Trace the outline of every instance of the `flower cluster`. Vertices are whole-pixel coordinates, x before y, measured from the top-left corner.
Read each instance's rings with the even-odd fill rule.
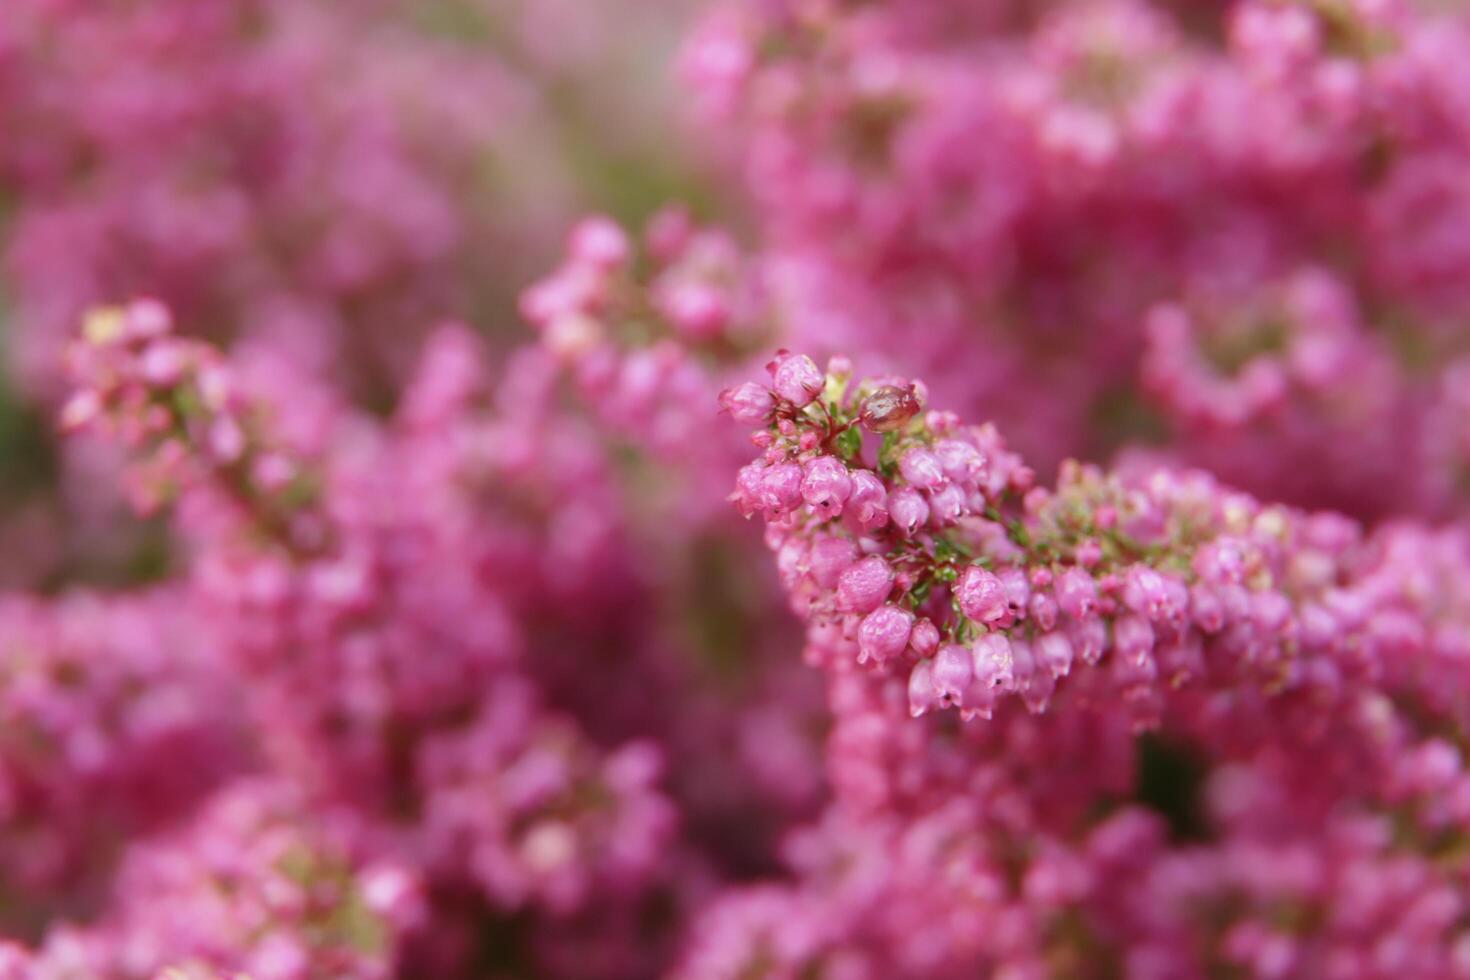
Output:
[[[242,762],[235,715],[224,684],[211,672],[208,625],[181,601],[177,590],[168,588],[115,599],[77,594],[51,602],[15,596],[0,601],[0,843],[5,870],[0,879],[0,918],[10,930],[35,930],[67,895],[95,888],[116,857],[117,845],[177,817],[200,793],[238,769]]]
[[[663,753],[644,741],[604,747],[548,702],[556,672],[537,682],[529,656],[547,642],[534,634],[548,604],[581,610],[565,617],[562,644],[615,610],[621,557],[614,492],[605,463],[574,420],[552,411],[553,375],[529,352],[493,390],[476,340],[459,328],[436,335],[391,427],[380,426],[342,406],[315,413],[305,397],[287,414],[271,413],[250,379],[207,344],[177,337],[156,303],[146,301],[94,314],[70,361],[80,388],[62,412],[69,427],[111,435],[133,450],[134,474],[151,490],[142,503],[171,500],[191,563],[181,602],[216,625],[211,653],[244,690],[240,703],[266,765],[299,789],[304,806],[344,807],[358,816],[361,838],[373,851],[416,871],[437,914],[506,919],[533,909],[554,922],[614,900],[635,902],[663,870],[675,816],[659,788]],[[435,938],[421,955],[413,943],[379,942],[383,970],[404,954],[443,964],[469,954]],[[314,977],[349,968],[308,952],[296,957]],[[581,510],[546,504],[575,491]],[[218,948],[243,957],[237,942],[220,938]]]
[[[769,366],[770,384],[746,383],[721,396],[737,420],[755,424],[759,458],[740,472],[733,500],[743,512],[760,515],[793,607],[808,623],[807,660],[829,671],[837,724],[828,747],[839,807],[791,852],[800,887],[734,894],[711,910],[686,968],[690,976],[735,975],[763,956],[791,968],[866,975],[958,975],[983,962],[1027,977],[1109,960],[1129,976],[1197,976],[1226,964],[1254,975],[1455,976],[1470,945],[1460,926],[1466,882],[1443,848],[1457,849],[1470,831],[1470,782],[1459,743],[1470,676],[1463,665],[1470,624],[1470,541],[1463,532],[1390,525],[1369,534],[1346,518],[1263,504],[1202,474],[1140,469],[1111,474],[1069,462],[1055,489],[1045,489],[991,426],[962,426],[952,414],[925,407],[925,387],[892,377],[858,382],[844,359],[823,371],[807,356],[782,352]],[[1156,770],[1175,766],[1201,782],[1181,800],[1151,799]],[[951,706],[970,724],[959,731],[895,718],[901,699],[915,718]],[[1108,886],[1120,876],[1140,882],[1137,893]],[[884,855],[881,866],[863,870],[866,855]],[[1407,889],[1426,898],[1404,910]]]
[[[368,863],[353,855],[348,828],[315,820],[288,788],[244,780],[207,802],[192,824],[133,849],[116,879],[113,916],[88,929],[57,932],[37,955],[33,969],[39,977],[149,978],[184,963],[183,973],[237,969],[260,980],[300,980],[341,976],[369,978],[390,977],[400,936],[423,919],[419,886],[409,870],[386,862]]]

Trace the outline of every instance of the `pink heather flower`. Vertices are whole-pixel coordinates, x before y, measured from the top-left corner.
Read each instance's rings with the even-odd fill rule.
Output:
[[[973,565],[966,568],[960,575],[954,590],[956,600],[965,616],[981,624],[995,623],[1005,617],[1008,611],[1005,585],[997,576],[981,566]]]
[[[824,536],[814,541],[807,557],[809,571],[814,581],[823,589],[835,590],[843,573],[855,563],[859,556],[857,546],[847,538],[828,536]]]
[[[851,470],[852,490],[849,499],[847,512],[853,515],[864,530],[876,530],[887,524],[889,519],[888,493],[881,480],[871,471],[864,469]]]
[[[1013,681],[1014,657],[1012,647],[1005,634],[992,632],[983,634],[975,641],[970,650],[973,663],[973,675],[976,682],[984,688],[1002,691],[1011,689]]]
[[[1033,591],[1026,608],[1026,616],[1042,630],[1047,631],[1054,629],[1057,623],[1059,611],[1058,604],[1050,592],[1042,591]]]
[[[1155,638],[1154,629],[1147,619],[1134,615],[1119,616],[1113,625],[1113,642],[1120,655],[1126,659],[1148,654],[1153,647]]]
[[[946,483],[946,477],[939,459],[934,453],[922,448],[913,448],[904,452],[899,459],[900,470],[905,480],[911,485],[920,489],[935,489]]]
[[[1060,678],[1069,674],[1072,666],[1074,653],[1071,642],[1065,633],[1055,631],[1043,633],[1037,637],[1034,647],[1034,652],[1038,663],[1041,668],[1050,672],[1054,678]]]
[[[930,619],[922,618],[916,622],[910,636],[910,644],[917,655],[921,658],[926,658],[932,656],[940,643],[941,635],[937,626]]]
[[[863,620],[858,630],[859,650],[859,662],[872,661],[880,665],[901,656],[908,645],[915,619],[913,612],[890,603],[883,605],[869,613]]]
[[[810,461],[806,464],[801,486],[802,495],[807,504],[817,513],[829,517],[835,517],[841,514],[845,503],[852,494],[852,482],[845,464],[833,457],[823,456]]]
[[[0,141],[9,417],[0,435],[21,468],[0,492],[0,863],[0,933],[35,937],[36,949],[0,942],[0,977],[204,980],[477,976],[488,969],[555,980],[1041,976],[1470,977],[1470,902],[1461,855],[1470,839],[1470,484],[1470,166],[1470,16],[1453,4],[1251,0],[1194,8],[1141,0],[1049,5],[1038,17],[945,0],[712,2],[683,59],[695,124],[714,135],[748,247],[670,207],[638,239],[596,215],[574,226],[559,266],[519,301],[536,332],[522,348],[495,323],[431,334],[441,317],[500,308],[605,153],[683,184],[655,121],[609,68],[647,64],[688,3],[454,2],[446,12],[268,0],[8,1],[0,18],[0,125],[25,137]],[[883,374],[854,379],[850,358],[778,353],[768,383],[727,386],[765,344],[858,351]],[[75,390],[60,414],[72,445],[31,447],[64,365]],[[172,506],[168,533],[115,518],[117,488],[145,509]],[[148,299],[82,319],[93,302],[138,286],[160,290],[189,317]],[[733,476],[738,510],[765,518],[761,540],[717,506]],[[753,464],[710,411],[719,405],[752,433]],[[781,599],[806,626],[798,657]],[[763,542],[778,575],[750,575]],[[482,328],[508,365],[493,375]],[[1063,461],[1108,452],[1113,468]]]
[[[836,593],[838,604],[847,611],[863,614],[869,613],[878,608],[887,597],[894,583],[894,573],[886,561],[878,556],[870,556],[860,560],[839,575]]]
[[[1146,566],[1138,565],[1129,569],[1123,586],[1123,599],[1130,609],[1143,616],[1156,621],[1166,618],[1168,599],[1164,578],[1156,571]]]
[[[1099,661],[1108,647],[1108,626],[1101,618],[1093,617],[1076,621],[1068,628],[1074,654],[1085,664],[1094,665]]]
[[[909,709],[912,717],[919,718],[941,703],[933,674],[933,660],[920,660],[910,671],[907,685]]]
[[[912,535],[929,521],[930,507],[920,492],[910,487],[902,487],[889,494],[887,504],[889,516],[894,526],[906,535]]]
[[[769,515],[778,516],[792,511],[802,503],[802,490],[803,474],[802,467],[795,463],[779,463],[765,469],[760,476],[760,497],[762,509]]]
[[[735,421],[745,425],[759,425],[768,421],[774,409],[775,401],[770,389],[754,382],[746,382],[732,388],[725,389],[720,396],[720,405]]]
[[[971,652],[959,644],[950,643],[940,647],[933,658],[932,675],[933,686],[941,702],[951,705],[961,704],[965,693],[969,688],[973,679],[973,664]]]
[[[931,519],[940,527],[945,527],[956,523],[968,513],[968,504],[963,490],[958,484],[948,484],[938,490],[930,493],[928,501]]]
[[[627,236],[619,225],[610,218],[597,216],[583,219],[571,233],[569,252],[573,258],[590,266],[603,269],[614,269],[626,263],[630,254],[630,246]]]
[[[825,377],[810,357],[782,351],[768,365],[773,381],[773,388],[778,396],[799,408],[804,407],[816,399],[825,386]]]
[[[982,479],[985,471],[985,459],[972,443],[954,439],[943,439],[935,445],[934,452],[946,476],[955,483],[968,484]]]

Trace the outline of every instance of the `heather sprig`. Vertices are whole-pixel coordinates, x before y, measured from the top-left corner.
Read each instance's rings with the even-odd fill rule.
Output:
[[[266,409],[243,393],[234,372],[217,349],[208,343],[175,335],[170,311],[154,300],[138,300],[127,306],[94,310],[68,353],[68,369],[77,389],[60,412],[63,431],[100,430],[121,442],[134,455],[128,480],[135,505],[145,513],[172,502],[191,489],[213,490],[229,500],[255,533],[289,547],[320,549],[321,528],[309,522],[317,490],[312,471],[274,437]]]
[[[744,514],[761,514],[792,604],[808,623],[807,658],[830,666],[848,660],[907,675],[913,714],[953,705],[967,717],[991,715],[1000,696],[1017,693],[1034,712],[1043,710],[1074,666],[1097,667],[1106,680],[1086,683],[1087,698],[1113,698],[1142,723],[1154,722],[1171,690],[1249,684],[1272,694],[1379,679],[1395,670],[1396,635],[1412,617],[1427,616],[1411,629],[1451,634],[1465,623],[1458,587],[1447,585],[1442,596],[1414,595],[1410,581],[1386,582],[1372,559],[1404,532],[1387,531],[1369,540],[1347,519],[1268,505],[1221,486],[1205,474],[1159,470],[1120,475],[1069,462],[1054,489],[1036,486],[1032,472],[990,426],[964,426],[951,414],[922,408],[923,387],[894,379],[854,382],[842,361],[823,373],[805,356],[782,352],[770,363],[771,386],[748,384],[721,397],[737,420],[762,424],[751,438],[762,455],[740,472],[732,499]]]

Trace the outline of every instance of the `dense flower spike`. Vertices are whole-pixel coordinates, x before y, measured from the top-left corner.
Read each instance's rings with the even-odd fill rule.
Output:
[[[1016,693],[1034,710],[1043,710],[1075,663],[1103,666],[1102,678],[1085,681],[1088,699],[1112,688],[1120,708],[1149,721],[1172,691],[1193,685],[1256,685],[1275,694],[1355,682],[1388,683],[1397,669],[1394,637],[1409,628],[1420,646],[1427,635],[1456,636],[1470,624],[1452,582],[1424,595],[1408,582],[1385,583],[1378,556],[1402,548],[1407,529],[1388,529],[1368,538],[1347,520],[1263,504],[1199,474],[1161,470],[1116,475],[1068,462],[1054,491],[1036,486],[1031,472],[990,426],[965,426],[947,412],[928,410],[898,427],[871,423],[870,400],[887,401],[886,380],[856,382],[835,374],[824,379],[822,402],[809,401],[804,387],[786,398],[780,383],[785,358],[772,364],[771,419],[754,440],[764,451],[741,475],[733,498],[745,514],[762,513],[792,604],[808,622],[808,659],[833,666],[846,659],[907,673],[914,714],[947,704],[987,717],[1001,694]],[[834,493],[800,494],[786,489],[788,470],[848,490],[856,474],[875,474],[893,520],[885,526],[867,526],[833,506]],[[1448,533],[1432,547],[1453,551],[1460,538]],[[926,640],[911,644],[916,622],[924,624]],[[959,650],[968,650],[972,663],[960,664]]]
[[[957,495],[953,516],[872,528],[808,502],[745,494],[746,474],[733,498],[749,513],[762,513],[793,606],[808,623],[807,659],[830,672],[837,723],[829,752],[841,806],[793,857],[797,885],[730,896],[712,909],[686,963],[687,976],[736,976],[766,955],[788,971],[852,970],[855,975],[961,975],[985,964],[1024,976],[1086,962],[1111,962],[1131,976],[1197,976],[1227,965],[1251,975],[1457,975],[1469,937],[1457,924],[1465,906],[1460,871],[1388,832],[1389,822],[1461,841],[1470,826],[1461,749],[1438,733],[1465,731],[1468,678],[1459,664],[1470,619],[1470,541],[1462,531],[1389,526],[1370,534],[1343,517],[1263,504],[1200,473],[1147,470],[1114,474],[1068,462],[1055,489],[1043,489],[991,426],[968,426],[934,409],[874,433],[861,406],[892,380],[856,381],[830,373],[819,403],[775,397],[770,423],[756,433],[756,474],[822,459],[877,476],[886,497]],[[1166,813],[1190,840],[1171,844],[1155,810],[1139,806],[1103,820],[1097,804],[1142,793],[1161,752],[1182,752],[1207,782],[1202,801]],[[949,921],[963,907],[976,924],[909,947],[888,911],[896,901],[917,917]],[[921,864],[870,887],[844,847],[866,833],[876,837],[856,853],[900,854]],[[1402,920],[1369,909],[1399,886],[1436,896]],[[904,721],[903,706],[915,717],[953,707],[969,721],[958,744],[926,721]],[[1046,782],[1056,751],[1093,774],[1064,786]],[[1309,919],[1285,933],[1267,910],[1284,901]],[[1138,892],[1109,885],[1122,860],[1149,884]],[[1334,877],[1345,866],[1354,869],[1374,897]],[[993,849],[1028,840],[1010,868]],[[814,868],[810,856],[834,848],[846,855]],[[952,873],[956,894],[933,891]],[[1129,743],[1144,753],[1128,766]]]

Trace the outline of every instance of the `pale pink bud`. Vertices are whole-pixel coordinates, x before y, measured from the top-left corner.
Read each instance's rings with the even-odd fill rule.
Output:
[[[985,624],[994,623],[1005,617],[1008,611],[1004,585],[998,577],[979,565],[971,565],[962,572],[954,587],[954,595],[964,615],[975,622]]]
[[[1070,567],[1061,573],[1056,582],[1056,594],[1059,606],[1063,612],[1073,619],[1078,620],[1086,619],[1095,611],[1097,602],[1097,591],[1095,582],[1090,575],[1076,567]]]
[[[803,475],[802,467],[795,463],[782,463],[766,468],[761,475],[761,507],[771,516],[779,516],[790,512],[802,504],[801,483]]]
[[[1068,675],[1072,665],[1074,653],[1072,645],[1067,636],[1061,632],[1047,632],[1038,637],[1034,645],[1034,654],[1039,665],[1057,678]]]
[[[889,519],[886,488],[877,475],[866,469],[851,470],[852,489],[846,510],[855,518],[863,530],[875,530],[886,525]]]
[[[768,366],[773,378],[773,387],[779,396],[800,408],[810,404],[825,388],[825,377],[812,359],[805,355],[797,355],[783,350],[778,353]]]
[[[939,644],[941,637],[938,627],[930,620],[925,617],[917,621],[910,637],[910,644],[918,656],[922,658],[932,656]]]
[[[874,555],[860,560],[840,574],[837,587],[837,598],[840,609],[858,613],[869,613],[883,603],[892,588],[895,576],[884,558]]]
[[[593,216],[582,220],[573,230],[569,247],[570,254],[578,261],[605,270],[614,269],[624,264],[629,257],[630,245],[627,236],[620,226],[609,217]]]
[[[938,490],[931,492],[929,497],[930,517],[937,526],[946,527],[956,523],[967,513],[967,502],[965,492],[956,484],[950,484]]]
[[[844,505],[852,493],[852,481],[847,468],[843,462],[832,456],[821,456],[807,463],[801,486],[802,497],[817,515],[826,518],[836,517],[841,514]]]
[[[970,651],[958,644],[950,643],[940,647],[933,660],[932,677],[934,687],[941,701],[948,705],[957,705],[961,703],[964,693],[971,685],[973,678],[973,661]]]
[[[912,668],[909,679],[908,693],[911,716],[915,718],[920,717],[939,704],[939,696],[934,684],[932,662],[928,660],[922,660]]]
[[[1152,650],[1155,638],[1153,627],[1147,619],[1134,615],[1123,615],[1116,619],[1113,626],[1114,646],[1119,654],[1126,657],[1146,654]]]
[[[900,472],[905,480],[911,485],[920,489],[937,489],[947,481],[938,458],[926,448],[914,447],[903,453],[899,461]]]
[[[979,685],[999,691],[1013,690],[1014,684],[1014,657],[1011,645],[1004,633],[989,632],[979,637],[971,647],[974,678]]]
[[[809,572],[813,580],[824,589],[832,589],[836,587],[842,573],[854,564],[858,557],[858,549],[854,542],[846,538],[825,535],[817,538],[812,546],[807,559]]]
[[[1094,665],[1100,661],[1107,648],[1108,642],[1107,627],[1102,618],[1094,617],[1074,622],[1068,631],[1075,655],[1085,664]]]
[[[770,421],[775,405],[775,399],[769,387],[753,382],[747,382],[725,390],[718,396],[722,410],[727,411],[736,422],[749,425],[759,425]]]
[[[915,618],[913,612],[893,604],[885,604],[867,615],[861,623],[858,635],[860,651],[858,659],[860,663],[870,660],[880,664],[901,656],[907,647]]]
[[[1164,620],[1167,600],[1163,577],[1155,570],[1147,566],[1135,565],[1128,570],[1124,580],[1122,597],[1125,604],[1136,613],[1155,621]]]
[[[890,516],[895,526],[906,535],[911,535],[927,523],[929,516],[929,505],[918,491],[907,486],[893,492],[888,499],[888,508]]]

